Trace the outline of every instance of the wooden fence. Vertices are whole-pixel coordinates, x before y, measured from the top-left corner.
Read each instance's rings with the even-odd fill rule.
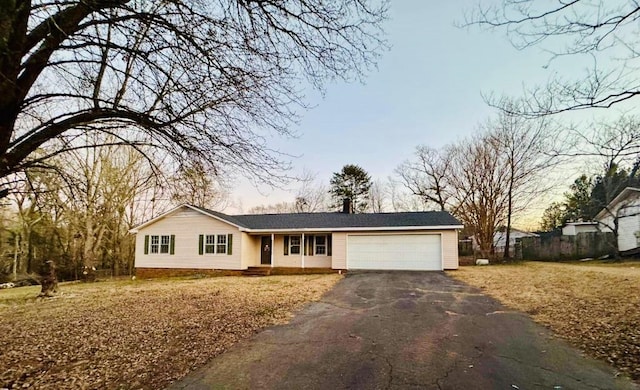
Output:
[[[522,259],[529,260],[574,260],[588,258],[595,258],[607,255],[614,255],[616,252],[616,239],[612,232],[589,232],[587,233],[580,233],[575,236],[553,235],[545,235],[538,237],[525,237],[518,240],[520,248],[516,252]]]

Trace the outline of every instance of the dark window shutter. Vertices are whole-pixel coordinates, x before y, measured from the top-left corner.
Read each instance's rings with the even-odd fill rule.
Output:
[[[170,255],[174,255],[175,253],[175,235],[171,235],[170,238]]]
[[[149,235],[145,235],[144,242],[144,254],[148,254],[149,252]]]
[[[289,236],[284,236],[284,255],[288,255],[289,253]]]
[[[311,235],[310,234],[308,242],[309,252],[309,256],[313,256],[314,254],[314,248],[315,240],[315,236]]]
[[[233,235],[232,234],[228,234],[227,237],[227,255],[232,255],[232,239]]]
[[[332,236],[333,235],[329,234],[326,239],[327,249],[327,256],[332,256]]]
[[[199,255],[203,255],[204,250],[203,245],[204,247],[204,235],[199,235]]]

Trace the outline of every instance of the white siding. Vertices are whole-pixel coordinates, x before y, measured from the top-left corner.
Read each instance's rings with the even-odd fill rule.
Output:
[[[597,225],[576,225],[575,228],[576,235],[580,233],[595,232],[599,231]]]
[[[638,243],[638,239],[636,237],[636,232],[640,232],[639,215],[630,215],[632,216],[622,217],[618,219],[618,247],[619,251],[625,251],[633,249],[639,247]]]
[[[347,234],[342,232],[338,233],[332,233],[332,242],[333,246],[332,251],[332,263],[331,268],[336,269],[347,269],[346,258],[346,244]]]
[[[459,265],[458,248],[458,230],[445,230],[440,232],[442,236],[443,266],[444,270],[451,269],[458,269]]]
[[[321,256],[315,255],[313,256],[305,256],[304,263],[305,261],[305,268],[331,268],[332,260],[332,256]]]
[[[284,255],[284,237],[287,235],[275,235],[273,249],[274,267],[290,267],[301,268],[304,249],[301,245],[301,254],[291,255],[293,254]],[[304,255],[304,268],[331,268],[332,264],[332,257],[330,256]]]
[[[640,232],[640,200],[637,193],[633,193],[629,199],[618,204],[610,213],[606,213],[604,217],[600,219],[600,222],[608,227],[614,227],[614,215],[618,217],[618,251],[626,251],[640,247],[638,240],[636,237],[636,232]],[[611,230],[600,225],[602,231],[611,231]]]
[[[302,255],[298,254],[292,255],[293,254],[284,255],[284,235],[275,235],[273,246],[272,248],[273,254],[274,267],[289,267],[302,268]],[[301,251],[302,253],[302,246]]]
[[[242,268],[245,269],[251,266],[260,266],[261,247],[260,249],[261,241],[261,236],[252,236],[244,232],[241,234],[242,238],[241,253]]]
[[[137,233],[136,238],[135,267],[140,268],[183,268],[206,269],[231,269],[235,270],[242,269],[241,259],[242,233],[235,227],[187,208],[181,208],[175,212],[143,228]],[[224,254],[209,254],[199,255],[199,234],[233,234],[232,249],[232,255]],[[144,254],[145,235],[175,235],[175,254]]]
[[[569,223],[562,228],[562,234],[566,236],[574,236],[580,233],[593,232],[597,232],[598,228],[596,224],[578,223],[580,224]]]

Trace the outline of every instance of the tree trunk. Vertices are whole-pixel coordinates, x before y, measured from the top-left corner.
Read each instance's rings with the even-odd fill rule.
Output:
[[[514,174],[515,167],[513,165],[514,155],[513,157],[513,153],[510,157],[512,163],[510,167],[509,190],[508,188],[507,198],[508,202],[507,209],[506,239],[504,252],[503,259],[508,260],[511,258],[510,253],[510,237],[511,223],[513,203],[513,188],[515,179]]]
[[[44,267],[44,271],[41,278],[41,291],[38,297],[51,297],[55,295],[58,291],[58,286],[56,274],[56,270],[55,263],[50,260],[45,263]]]
[[[26,241],[27,257],[27,262],[26,267],[27,267],[26,271],[29,275],[33,272],[32,265],[33,267],[32,260],[32,244],[31,233],[29,230],[26,235],[27,243]]]
[[[510,239],[511,221],[512,205],[512,201],[511,196],[509,196],[508,203],[507,223],[506,227],[505,246],[503,258],[507,260],[511,258],[510,253]]]
[[[12,279],[13,281],[17,280],[17,276],[18,264],[19,258],[18,257],[20,240],[19,241],[20,235],[16,234],[14,238],[15,241],[14,246],[14,254],[12,268]]]

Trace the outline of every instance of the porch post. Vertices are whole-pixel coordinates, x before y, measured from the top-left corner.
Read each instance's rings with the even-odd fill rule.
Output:
[[[305,264],[304,259],[305,261],[305,255],[304,253],[306,249],[305,240],[305,236],[303,231],[301,241],[301,256],[302,254],[301,263],[301,267],[304,268],[305,268]]]
[[[270,261],[272,269],[274,266],[274,253],[275,249],[274,246],[275,242],[274,239],[274,235],[272,232],[271,237],[271,252],[270,257],[271,257]]]

